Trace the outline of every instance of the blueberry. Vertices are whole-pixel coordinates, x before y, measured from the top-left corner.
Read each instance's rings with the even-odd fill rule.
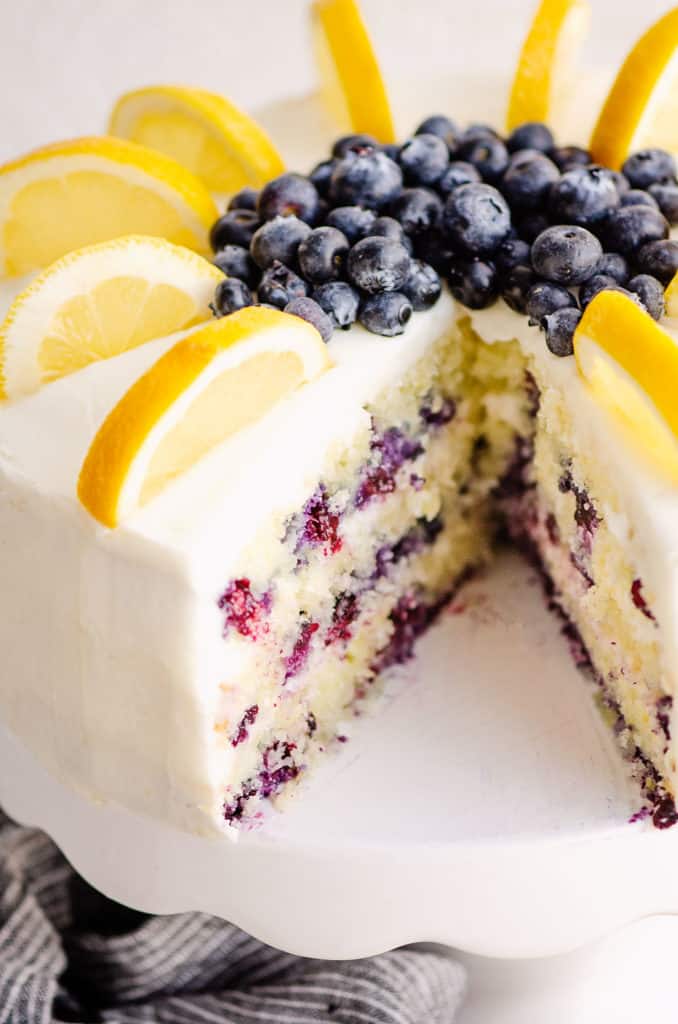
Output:
[[[389,238],[368,236],[355,244],[349,252],[347,264],[347,273],[350,280],[354,285],[363,291],[370,293],[385,291],[397,291],[405,282],[409,269],[410,256],[404,246]]]
[[[381,152],[368,151],[364,153],[350,154],[339,160],[332,174],[330,188],[330,197],[334,205],[358,205],[379,210],[394,200],[401,190],[403,182],[402,171],[398,164]]]
[[[572,225],[559,225],[547,229],[536,238],[531,251],[533,267],[540,276],[550,281],[566,285],[581,284],[594,274],[602,253],[602,247],[597,238],[585,228]]]
[[[676,176],[676,164],[672,155],[664,150],[656,148],[649,148],[637,152],[628,157],[621,169],[633,188],[644,189],[655,183],[674,183]]]
[[[403,171],[405,181],[412,185],[433,185],[439,180],[449,164],[449,151],[446,142],[436,134],[418,134],[405,142],[401,148],[398,159],[400,165]]]
[[[416,129],[415,135],[426,134],[431,134],[440,137],[446,144],[450,153],[455,149],[457,142],[457,135],[458,131],[457,127],[451,119],[444,115],[432,115],[424,120]]]
[[[554,222],[577,224],[584,227],[590,227],[604,220],[620,203],[620,198],[614,179],[607,169],[595,165],[586,167],[577,167],[568,171],[552,186],[549,196],[549,212]]]
[[[246,186],[234,194],[229,201],[227,209],[230,211],[236,209],[241,209],[256,210],[259,191],[251,187]]]
[[[412,238],[415,257],[431,265],[439,273],[446,276],[449,270],[452,261],[456,254],[453,247],[443,232],[441,228],[433,228],[416,235]]]
[[[272,264],[274,260],[278,260],[288,266],[296,266],[296,257],[299,244],[311,233],[311,228],[303,221],[294,216],[278,216],[264,223],[255,233],[251,245],[251,254],[256,264],[263,269]]]
[[[255,288],[259,278],[259,272],[250,255],[248,250],[244,247],[230,244],[226,246],[215,254],[213,262],[227,277],[235,277],[243,281],[251,288]]]
[[[566,308],[577,308],[577,302],[573,294],[563,286],[544,281],[534,284],[527,295],[526,310],[531,324],[540,324],[543,318],[559,309]]]
[[[525,241],[519,238],[513,238],[509,237],[503,242],[499,246],[493,258],[500,273],[505,274],[517,265],[530,265],[530,254],[531,246]]]
[[[329,194],[330,181],[332,173],[336,164],[336,159],[328,159],[317,164],[309,174],[309,179],[314,186],[319,196],[326,199]]]
[[[230,244],[239,245],[247,249],[260,223],[255,211],[244,209],[236,209],[226,213],[213,224],[210,233],[210,245],[215,252]]]
[[[448,278],[449,287],[455,299],[471,309],[480,309],[491,305],[497,298],[499,291],[499,278],[495,265],[490,261],[484,261],[477,259],[466,260],[458,259],[452,263]]]
[[[554,148],[554,138],[549,128],[541,122],[527,122],[515,128],[508,137],[506,144],[510,153],[523,149],[537,150],[546,153]]]
[[[627,285],[628,290],[638,296],[643,306],[654,320],[659,320],[663,315],[665,310],[664,295],[664,289],[659,280],[647,274],[639,274],[632,278]]]
[[[517,226],[519,237],[530,244],[545,230],[550,226],[551,222],[545,214],[534,211],[523,216],[517,222]]]
[[[563,357],[573,355],[573,339],[575,330],[581,318],[582,314],[579,309],[571,308],[561,308],[544,317],[543,324],[546,335],[546,343],[548,348],[554,355]]]
[[[660,208],[655,198],[647,191],[636,189],[630,189],[621,196],[621,206],[646,205],[656,210]]]
[[[441,284],[439,276],[435,269],[427,263],[416,259],[411,260],[408,275],[402,287],[402,292],[410,301],[415,311],[422,311],[434,305],[441,293]]]
[[[304,280],[277,259],[263,273],[258,290],[258,298],[260,302],[282,310],[294,298],[302,297],[308,294],[308,286]]]
[[[492,186],[484,184],[468,184],[458,188],[447,197],[444,209],[443,225],[453,244],[472,255],[484,256],[491,255],[511,231],[511,218],[509,208],[503,196]]]
[[[442,220],[443,204],[439,196],[427,187],[405,188],[391,205],[391,211],[393,215],[399,222],[407,235],[415,235],[438,226]]]
[[[359,292],[345,281],[332,281],[318,286],[312,293],[312,297],[329,317],[334,327],[346,329],[357,320],[359,304]]]
[[[411,248],[411,242],[406,236],[402,224],[394,217],[385,215],[376,218],[373,223],[368,233],[369,235],[390,238],[403,244],[409,251]]]
[[[352,244],[369,234],[376,219],[375,211],[357,206],[339,206],[329,211],[326,217],[326,223],[342,232]]]
[[[502,297],[508,306],[516,312],[525,313],[528,294],[537,281],[537,276],[530,265],[516,265],[502,279]]]
[[[216,288],[212,309],[217,316],[221,317],[253,304],[253,297],[251,291],[244,282],[236,278],[225,278]]]
[[[557,147],[551,150],[548,155],[563,173],[572,169],[577,166],[585,166],[590,165],[593,161],[591,153],[589,151],[577,146],[566,146],[564,147]]]
[[[456,154],[459,158],[474,165],[481,175],[483,179],[491,183],[497,182],[504,173],[508,165],[509,159],[508,150],[499,137],[486,136],[475,140],[462,142],[458,148]]]
[[[373,136],[363,133],[349,134],[337,139],[333,145],[331,152],[332,156],[336,158],[342,158],[351,152],[355,154],[358,151],[364,149],[378,149],[379,145],[377,141]]]
[[[458,146],[467,145],[487,138],[498,139],[499,136],[495,129],[490,125],[482,123],[471,123],[458,137]]]
[[[624,196],[630,189],[630,184],[627,178],[619,171],[608,169],[608,173],[613,179],[620,198]]]
[[[625,257],[618,253],[608,252],[603,254],[596,269],[596,274],[608,276],[612,278],[619,284],[624,286],[628,280],[630,275],[630,271],[628,262]]]
[[[451,162],[436,185],[437,190],[445,197],[462,185],[472,183],[480,183],[482,180],[480,173],[473,165],[465,161],[456,160]]]
[[[397,291],[391,291],[372,295],[366,298],[362,304],[359,314],[359,321],[370,332],[390,337],[402,334],[413,312],[413,308],[409,299],[403,294]]]
[[[649,186],[649,192],[657,202],[662,213],[671,225],[678,224],[678,185],[671,183],[657,183]]]
[[[633,254],[648,242],[661,240],[667,237],[669,230],[668,223],[660,212],[644,204],[634,206],[625,206],[613,212],[605,225],[606,248],[626,254]]]
[[[678,270],[678,241],[671,239],[651,242],[642,247],[636,256],[636,264],[639,271],[644,274],[648,274],[659,279],[665,286],[669,284]]]
[[[341,275],[349,248],[349,241],[342,232],[331,226],[324,226],[315,229],[300,243],[297,253],[298,262],[302,273],[307,280],[315,284],[337,279]]]
[[[319,196],[315,187],[308,177],[294,172],[286,172],[268,182],[260,192],[257,205],[257,211],[262,221],[270,220],[277,216],[295,216],[308,223],[314,224],[317,217]]]
[[[550,188],[560,177],[560,172],[554,163],[543,153],[533,149],[520,149],[512,155],[501,183],[501,190],[511,206],[524,211],[539,209]]]
[[[581,308],[585,309],[593,298],[600,292],[604,290],[619,290],[623,288],[613,277],[601,273],[597,273],[581,286],[579,293],[579,300]]]
[[[334,328],[331,320],[319,305],[313,299],[304,296],[292,299],[284,308],[284,312],[300,317],[314,326],[320,334],[323,341],[327,343],[332,339]]]

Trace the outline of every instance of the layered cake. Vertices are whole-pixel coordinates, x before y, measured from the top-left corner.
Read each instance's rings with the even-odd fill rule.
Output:
[[[10,730],[71,786],[192,831],[235,833],[260,821],[265,805],[293,791],[320,753],[350,740],[353,716],[372,709],[387,673],[411,657],[417,640],[470,575],[487,565],[498,542],[512,542],[537,566],[574,658],[597,684],[601,704],[638,779],[645,814],[660,828],[674,824],[677,775],[673,700],[678,674],[676,559],[678,464],[670,393],[678,366],[671,316],[678,247],[669,234],[678,217],[676,166],[669,151],[649,144],[603,167],[585,147],[560,145],[543,122],[512,123],[507,133],[434,114],[400,144],[362,130],[341,136],[307,174],[280,171],[266,146],[267,170],[237,190],[219,218],[196,184],[178,188],[169,162],[158,171],[172,231],[135,222],[124,227],[149,236],[110,242],[103,228],[77,256],[63,256],[15,300],[0,331],[0,544],[3,586],[1,713]],[[0,173],[0,201],[14,211],[5,239],[9,297],[21,290],[10,274],[32,273],[48,261],[14,242],[31,219],[16,200],[21,161]],[[137,95],[117,113],[139,161],[139,103],[159,145],[163,133],[148,112],[150,97]],[[213,265],[182,248],[195,221],[179,215],[187,208],[210,230]],[[120,155],[89,147],[87,174]],[[334,0],[315,12],[331,42]],[[203,96],[200,116],[226,109]],[[257,135],[247,158],[255,163],[263,147]]]

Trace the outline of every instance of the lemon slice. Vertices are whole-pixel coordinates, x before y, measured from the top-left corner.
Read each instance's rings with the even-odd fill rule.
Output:
[[[678,273],[676,273],[671,281],[665,291],[665,306],[666,316],[672,318],[678,318]]]
[[[17,296],[0,328],[0,397],[13,399],[31,393],[46,383],[75,371],[96,360],[107,358],[156,338],[164,336],[210,318],[209,304],[223,274],[204,258],[187,249],[153,237],[129,236],[75,251],[54,263]]]
[[[312,6],[312,28],[315,52],[321,77],[323,99],[342,130],[370,134],[382,143],[393,142],[395,138],[394,123],[383,79],[365,23],[356,0],[315,0]]]
[[[174,86],[154,86],[126,93],[117,101],[110,118],[108,130],[110,135],[119,136],[155,149],[177,160],[202,180],[212,192],[231,194],[246,185],[259,186],[283,172],[284,166],[281,158],[263,129],[224,97],[203,90]]]
[[[78,483],[78,498],[92,516],[105,526],[115,527],[137,508],[142,507],[216,445],[265,414],[280,399],[329,368],[332,361],[317,329],[298,317],[259,307],[249,307],[196,330],[171,348],[131,387],[103,422],[84,460]]]
[[[678,8],[674,8],[657,21],[638,41],[623,63],[599,116],[591,139],[590,148],[595,160],[613,168],[618,168],[630,153],[649,146],[678,150]]]
[[[507,130],[512,130],[522,123],[536,121],[557,124],[562,114],[562,108],[570,92],[579,51],[586,35],[590,18],[590,8],[586,0],[541,0],[523,45],[511,89],[507,117]]]
[[[675,398],[678,387],[678,342],[631,299],[619,292],[602,291],[589,303],[575,333],[574,348],[578,369],[597,399],[615,414],[629,444],[638,449],[678,483],[678,405]]]
[[[208,229],[219,214],[207,188],[194,175],[170,158],[134,143],[104,136],[67,141],[46,147],[0,167],[0,276],[22,275],[44,267],[60,257],[83,246],[134,233],[164,237],[170,241],[203,252],[208,252]]]

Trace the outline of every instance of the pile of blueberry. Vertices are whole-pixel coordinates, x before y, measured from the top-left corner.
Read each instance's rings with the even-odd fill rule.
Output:
[[[308,176],[286,172],[257,191],[247,188],[236,194],[210,232],[215,263],[227,276],[217,289],[212,309],[219,317],[251,304],[270,305],[309,319],[327,341],[336,327],[347,328],[357,320],[370,331],[389,336],[402,333],[413,312],[430,308],[439,297],[443,277],[456,299],[473,310],[488,307],[501,295],[512,309],[525,314],[545,332],[546,344],[555,355],[571,355],[573,334],[585,306],[603,288],[627,292],[657,320],[664,311],[664,288],[678,268],[678,242],[668,239],[670,225],[678,222],[678,187],[674,157],[659,149],[646,149],[629,157],[620,173],[594,164],[589,153],[578,147],[557,147],[549,128],[536,122],[522,125],[504,139],[486,125],[473,125],[461,132],[445,115],[427,118],[403,145],[381,145],[367,135],[343,136],[334,144],[330,158],[319,163]]]

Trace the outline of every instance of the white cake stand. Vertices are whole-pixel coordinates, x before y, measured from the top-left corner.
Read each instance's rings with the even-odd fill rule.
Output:
[[[54,780],[4,729],[0,735],[0,802],[12,817],[47,830],[73,864],[94,886],[122,903],[157,913],[201,910],[227,918],[268,943],[299,954],[332,958],[361,957],[414,941],[434,941],[490,957],[532,957],[569,951],[645,915],[678,911],[678,828],[664,832],[628,820],[641,801],[592,702],[594,688],[574,670],[556,619],[547,613],[533,572],[508,554],[484,577],[473,582],[420,645],[419,653],[387,698],[380,717],[359,721],[347,746],[330,756],[282,814],[273,814],[260,831],[243,835],[237,843],[199,838],[177,832],[111,804],[94,804]]]

